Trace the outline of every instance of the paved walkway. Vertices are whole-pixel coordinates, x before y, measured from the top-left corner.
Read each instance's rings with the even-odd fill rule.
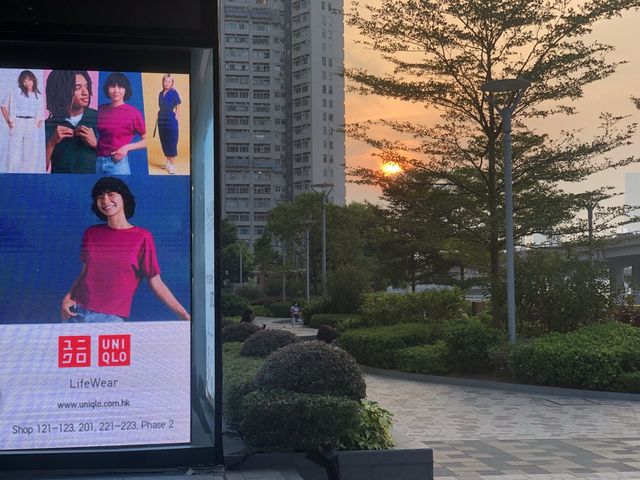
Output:
[[[317,329],[308,327],[301,323],[291,324],[291,320],[287,318],[255,317],[254,323],[258,325],[265,324],[268,329],[278,329],[290,331],[294,333],[302,339],[315,339],[317,334]]]
[[[377,374],[367,374],[368,397],[378,402],[394,414],[395,428],[412,439],[434,449],[435,475],[437,480],[511,480],[640,479],[640,402],[529,394],[470,387],[436,384]]]

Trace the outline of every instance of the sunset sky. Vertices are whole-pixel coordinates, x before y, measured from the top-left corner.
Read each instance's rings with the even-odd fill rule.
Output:
[[[599,112],[610,112],[616,115],[630,115],[629,121],[640,122],[640,111],[636,110],[630,99],[631,95],[640,96],[640,49],[635,41],[640,23],[640,12],[628,12],[622,17],[596,24],[592,38],[615,47],[611,60],[627,60],[627,64],[620,66],[615,74],[586,88],[584,97],[576,103],[578,113],[571,117],[561,116],[529,125],[554,137],[561,129],[580,129],[588,139],[596,132]],[[345,101],[346,123],[381,118],[381,111],[386,119],[424,122],[437,120],[436,116],[419,105],[370,96],[365,97],[347,93]],[[384,71],[385,65],[377,53],[365,49],[353,41],[359,36],[357,31],[345,25],[345,63],[347,67],[360,66],[376,72]],[[624,177],[626,172],[640,172],[640,164],[596,175],[580,185],[570,187],[572,191],[592,189],[602,185],[613,185],[619,192],[624,192]],[[346,167],[366,166],[379,169],[380,162],[363,143],[347,138],[346,143]],[[347,201],[377,201],[379,191],[375,188],[347,183]],[[616,151],[612,156],[621,157],[639,154],[640,130],[634,139],[634,145]],[[345,10],[349,10],[350,0],[345,0]],[[624,203],[623,196],[615,203]],[[371,4],[380,0],[367,0]]]

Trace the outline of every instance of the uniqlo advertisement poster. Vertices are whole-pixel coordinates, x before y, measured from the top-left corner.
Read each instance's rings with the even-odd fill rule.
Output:
[[[186,74],[42,69],[26,68],[0,69],[0,450],[19,450],[190,443],[191,273],[190,219],[189,78]]]

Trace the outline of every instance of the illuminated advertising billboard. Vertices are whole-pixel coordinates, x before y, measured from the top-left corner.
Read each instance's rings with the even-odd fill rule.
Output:
[[[178,444],[191,442],[191,216],[189,75],[170,73],[36,69],[27,67],[0,70],[0,451],[89,447]]]

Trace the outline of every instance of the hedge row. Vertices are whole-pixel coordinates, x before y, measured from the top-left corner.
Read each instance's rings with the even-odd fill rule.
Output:
[[[360,315],[354,314],[317,313],[309,320],[305,319],[305,321],[310,327],[318,329],[322,325],[327,325],[339,330],[345,330],[348,328],[342,328],[343,325],[352,328],[361,321]]]
[[[398,325],[356,329],[344,332],[339,338],[339,342],[359,363],[380,368],[395,368],[395,352],[401,349],[427,343],[428,332],[426,326],[422,323],[408,323]]]
[[[570,333],[555,333],[516,345],[509,354],[509,367],[516,380],[526,383],[595,389],[605,389],[616,383],[616,379],[626,373],[640,370],[640,328],[614,322],[589,326]]]
[[[463,373],[487,370],[492,364],[489,352],[503,341],[503,336],[499,331],[477,319],[464,317],[439,324],[414,323],[357,329],[343,333],[339,340],[341,345],[355,357],[361,364],[382,368],[397,368],[402,371],[433,374],[445,374],[453,371]]]
[[[395,359],[398,370],[406,372],[436,375],[445,375],[451,372],[452,370],[449,360],[448,350],[446,345],[443,341],[439,341],[434,344],[428,345],[420,345],[399,350],[395,353]]]
[[[462,292],[457,289],[452,289],[402,294],[398,294],[378,292],[365,294],[360,309],[360,313],[365,326],[386,325],[394,325],[400,323],[431,322],[440,322],[447,319],[457,318],[464,314],[467,305]]]

